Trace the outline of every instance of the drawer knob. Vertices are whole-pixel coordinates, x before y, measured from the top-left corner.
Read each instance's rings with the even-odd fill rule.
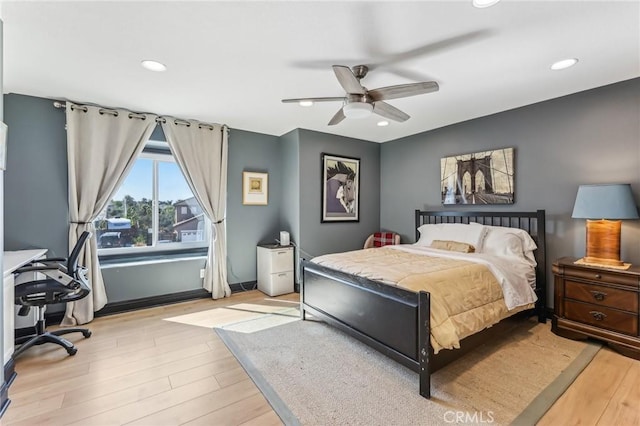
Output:
[[[597,311],[590,311],[590,313],[597,321],[601,321],[605,319],[607,316],[607,315],[601,312]]]
[[[607,295],[608,294],[603,292],[597,291],[593,291],[593,290],[589,292],[591,293],[595,300],[599,301],[603,301]]]
[[[599,274],[596,274],[595,277],[596,279],[600,279],[603,277]]]

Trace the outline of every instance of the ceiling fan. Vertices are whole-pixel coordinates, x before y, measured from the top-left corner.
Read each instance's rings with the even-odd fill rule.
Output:
[[[351,68],[341,65],[332,65],[333,70],[339,82],[346,92],[346,97],[329,97],[282,99],[283,103],[325,102],[340,101],[344,104],[327,125],[335,125],[347,118],[362,118],[374,113],[386,118],[400,122],[408,120],[410,116],[397,108],[385,102],[387,100],[413,96],[438,91],[439,87],[435,81],[396,85],[369,90],[361,84],[360,80],[366,76],[369,70],[366,65],[359,65]]]

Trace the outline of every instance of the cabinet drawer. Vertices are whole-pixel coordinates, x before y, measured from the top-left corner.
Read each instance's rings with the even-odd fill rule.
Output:
[[[291,287],[291,291],[293,291],[293,271],[286,271],[288,272],[283,272],[271,274],[271,281],[275,287]]]
[[[291,271],[293,268],[293,250],[286,248],[288,249],[284,249],[272,250],[269,252],[271,267],[271,272],[274,273],[286,271]]]
[[[638,293],[598,285],[581,283],[565,280],[565,297],[589,303],[618,309],[638,314]]]
[[[257,252],[257,261],[258,275],[290,271],[294,270],[293,260],[294,254],[292,247],[285,247],[277,248],[277,246],[272,248],[266,248],[258,245]]]
[[[283,272],[270,274],[268,276],[258,279],[258,289],[270,296],[275,296],[288,293],[292,293],[294,289],[293,281],[294,279],[292,270],[287,272]]]
[[[638,336],[638,316],[628,313],[601,306],[568,300],[565,300],[565,317],[568,319],[592,325],[601,328],[607,329],[634,336]]]
[[[588,270],[568,267],[565,267],[565,279],[577,278],[592,281],[598,283],[603,283],[623,285],[633,287],[637,289],[639,286],[639,277],[632,275],[618,274],[614,272],[606,271],[595,269]]]

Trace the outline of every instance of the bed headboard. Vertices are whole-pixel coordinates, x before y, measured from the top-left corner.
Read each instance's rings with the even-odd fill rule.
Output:
[[[532,212],[510,212],[506,211],[498,212],[484,211],[480,212],[462,211],[425,211],[415,210],[415,216],[416,242],[419,238],[419,232],[417,228],[424,224],[457,223],[464,223],[475,222],[487,225],[508,227],[522,229],[529,233],[538,247],[534,254],[537,262],[536,271],[536,293],[538,297],[537,307],[541,310],[546,309],[546,269],[545,210],[539,210]]]

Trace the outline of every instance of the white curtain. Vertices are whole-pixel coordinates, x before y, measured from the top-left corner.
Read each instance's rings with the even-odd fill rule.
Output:
[[[213,300],[231,295],[231,291],[227,280],[226,261],[226,226],[225,221],[226,203],[228,137],[226,126],[206,124],[191,120],[187,121],[179,120],[167,117],[162,127],[171,150],[184,175],[189,186],[204,212],[212,224],[210,243],[208,251],[203,287],[212,294]]]
[[[66,102],[69,203],[70,216],[69,245],[71,250],[84,230],[94,232],[78,262],[89,269],[88,276],[92,290],[88,297],[68,304],[62,325],[84,324],[92,320],[96,311],[105,306],[107,299],[97,254],[97,247],[93,221],[106,206],[126,176],[156,126],[156,116],[151,114],[139,114],[119,109],[113,110],[90,106],[81,106]]]

